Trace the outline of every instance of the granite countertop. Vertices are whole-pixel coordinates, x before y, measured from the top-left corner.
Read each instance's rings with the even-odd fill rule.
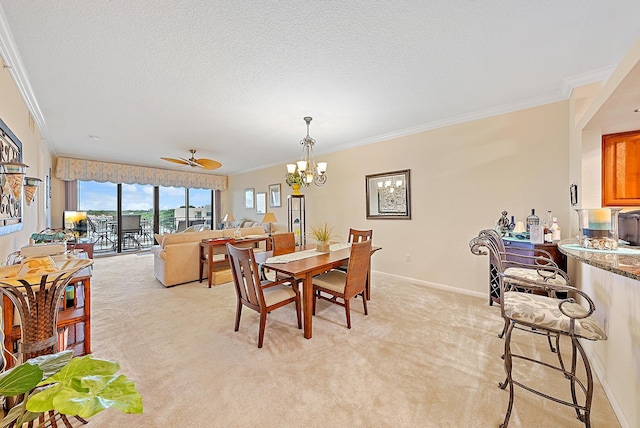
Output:
[[[568,239],[560,241],[558,245],[559,250],[567,256],[601,269],[637,280],[640,280],[640,248],[636,247],[627,247],[623,246],[616,250],[593,250],[580,247],[578,243],[577,239]]]

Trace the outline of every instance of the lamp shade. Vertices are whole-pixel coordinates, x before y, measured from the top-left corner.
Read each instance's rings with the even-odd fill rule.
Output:
[[[275,223],[278,221],[276,217],[273,212],[269,212],[265,214],[262,220],[262,223]]]
[[[235,221],[235,220],[232,214],[226,214],[223,219],[223,222],[231,222]]]

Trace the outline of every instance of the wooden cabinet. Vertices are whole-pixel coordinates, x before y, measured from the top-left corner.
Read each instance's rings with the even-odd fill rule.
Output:
[[[624,133],[605,135],[602,142],[602,206],[635,206],[640,205],[640,131],[634,131]]]
[[[537,255],[535,250],[543,250],[549,253],[554,261],[560,269],[566,272],[567,263],[566,256],[559,251],[556,243],[533,244],[528,240],[521,240],[513,238],[503,238],[503,242],[507,253],[512,253],[507,255],[507,260],[527,264],[533,264],[531,259],[518,257],[516,254],[526,256],[532,256]],[[494,261],[490,257],[489,300],[490,305],[499,302],[500,294],[498,274],[498,270]]]

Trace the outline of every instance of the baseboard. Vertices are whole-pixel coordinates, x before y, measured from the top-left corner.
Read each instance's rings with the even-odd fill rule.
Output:
[[[417,279],[412,278],[388,273],[379,271],[371,271],[380,276],[384,276],[401,279],[422,285],[432,288],[443,290],[466,295],[479,298],[488,299],[488,288],[486,293],[472,291],[470,290],[466,290],[450,286]]]

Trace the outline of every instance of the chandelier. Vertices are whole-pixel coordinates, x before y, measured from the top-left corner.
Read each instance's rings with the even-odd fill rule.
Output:
[[[324,185],[327,180],[326,172],[327,166],[327,162],[320,162],[316,163],[313,152],[313,148],[316,142],[309,134],[309,127],[312,117],[304,117],[307,127],[307,136],[300,141],[302,148],[302,154],[301,159],[295,164],[287,164],[287,183],[291,182],[295,182],[299,179],[302,185],[307,187],[312,183],[318,186]]]

